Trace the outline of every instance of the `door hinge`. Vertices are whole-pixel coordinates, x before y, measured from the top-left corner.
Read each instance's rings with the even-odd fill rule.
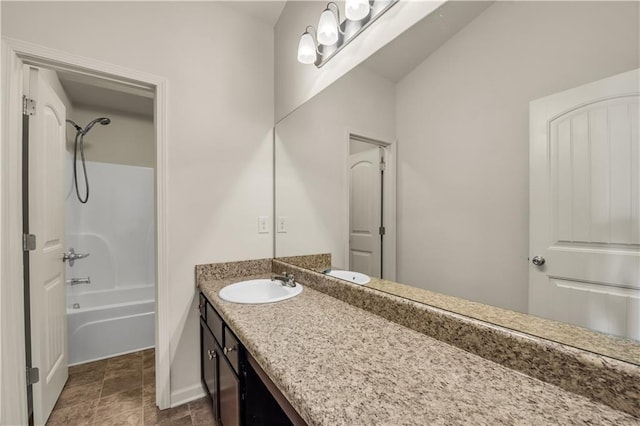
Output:
[[[36,236],[33,234],[23,234],[23,251],[32,251],[36,249]]]
[[[384,235],[385,235],[386,230],[384,226],[380,226],[382,227],[379,227],[379,235],[383,236]]]
[[[383,159],[382,159],[380,163],[379,164],[380,171],[385,171],[386,167],[386,164]]]
[[[39,382],[39,369],[36,367],[30,367],[32,368],[27,368],[26,373],[27,382],[27,386],[34,384]]]
[[[34,99],[28,98],[25,96],[23,96],[23,115],[27,116],[31,116],[35,115],[36,111],[36,102]]]

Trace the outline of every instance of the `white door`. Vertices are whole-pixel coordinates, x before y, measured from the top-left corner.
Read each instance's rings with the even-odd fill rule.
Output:
[[[381,160],[381,147],[370,144],[370,148],[351,155],[349,163],[350,169],[350,204],[349,249],[349,269],[375,277],[381,277],[381,234],[380,236],[382,191],[380,166]]]
[[[544,264],[537,266],[530,262],[529,297],[529,313],[613,334],[640,340],[640,156],[638,132],[639,112],[640,70],[634,70],[531,102],[530,115],[530,260],[539,263],[544,257]]]
[[[67,351],[66,294],[63,258],[64,248],[64,202],[63,172],[65,148],[65,125],[66,113],[64,105],[36,68],[29,68],[27,97],[36,101],[36,114],[29,117],[29,204],[28,208],[29,232],[36,235],[36,249],[29,254],[32,361],[33,366],[39,368],[40,380],[33,387],[34,420],[36,425],[45,424],[68,377]]]

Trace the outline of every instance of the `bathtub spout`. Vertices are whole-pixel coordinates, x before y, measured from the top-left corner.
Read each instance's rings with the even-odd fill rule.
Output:
[[[91,282],[90,277],[85,277],[87,278],[72,278],[68,280],[67,279],[67,283],[73,286],[73,285],[84,284],[90,284]]]

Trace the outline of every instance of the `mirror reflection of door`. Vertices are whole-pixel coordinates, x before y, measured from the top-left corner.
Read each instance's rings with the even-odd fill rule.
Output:
[[[532,314],[616,335],[640,339],[640,170],[638,69],[540,99],[531,103],[531,207],[530,255],[535,264],[530,270],[529,309]]]
[[[382,260],[384,231],[382,206],[383,200],[384,164],[384,148],[376,144],[362,141],[353,137],[350,140],[349,165],[349,270],[363,273],[373,277],[383,278]]]

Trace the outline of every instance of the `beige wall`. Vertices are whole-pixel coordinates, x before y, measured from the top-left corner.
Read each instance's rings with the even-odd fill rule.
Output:
[[[72,115],[67,114],[67,118],[71,119],[83,128],[94,119],[100,117],[107,117],[111,119],[111,123],[106,126],[96,124],[84,138],[85,154],[86,161],[92,161],[146,167],[155,167],[155,134],[153,118],[145,116],[102,109],[80,105],[76,105]],[[73,127],[68,125],[68,148],[72,153],[75,134]]]
[[[287,233],[276,233],[276,256],[285,256],[331,252],[333,266],[345,269],[346,244],[348,189],[347,175],[349,148],[349,132],[383,141],[393,142],[395,131],[395,84],[360,66],[355,69],[281,121],[276,127],[276,216],[287,216]]]
[[[399,169],[398,184],[398,280],[466,298],[522,311],[527,309],[528,255],[528,185],[529,101],[592,81],[639,67],[638,2],[497,2],[445,44],[397,85],[397,124]]]
[[[257,234],[257,218],[261,215],[270,216],[272,211],[272,128],[274,119],[273,74],[273,28],[246,16],[220,2],[10,2],[2,1],[2,35],[168,78],[167,129],[168,219],[170,326],[171,346],[169,354],[161,354],[171,359],[171,376],[172,404],[200,394],[198,350],[198,321],[195,307],[194,264],[268,257],[272,254],[272,234]]]

